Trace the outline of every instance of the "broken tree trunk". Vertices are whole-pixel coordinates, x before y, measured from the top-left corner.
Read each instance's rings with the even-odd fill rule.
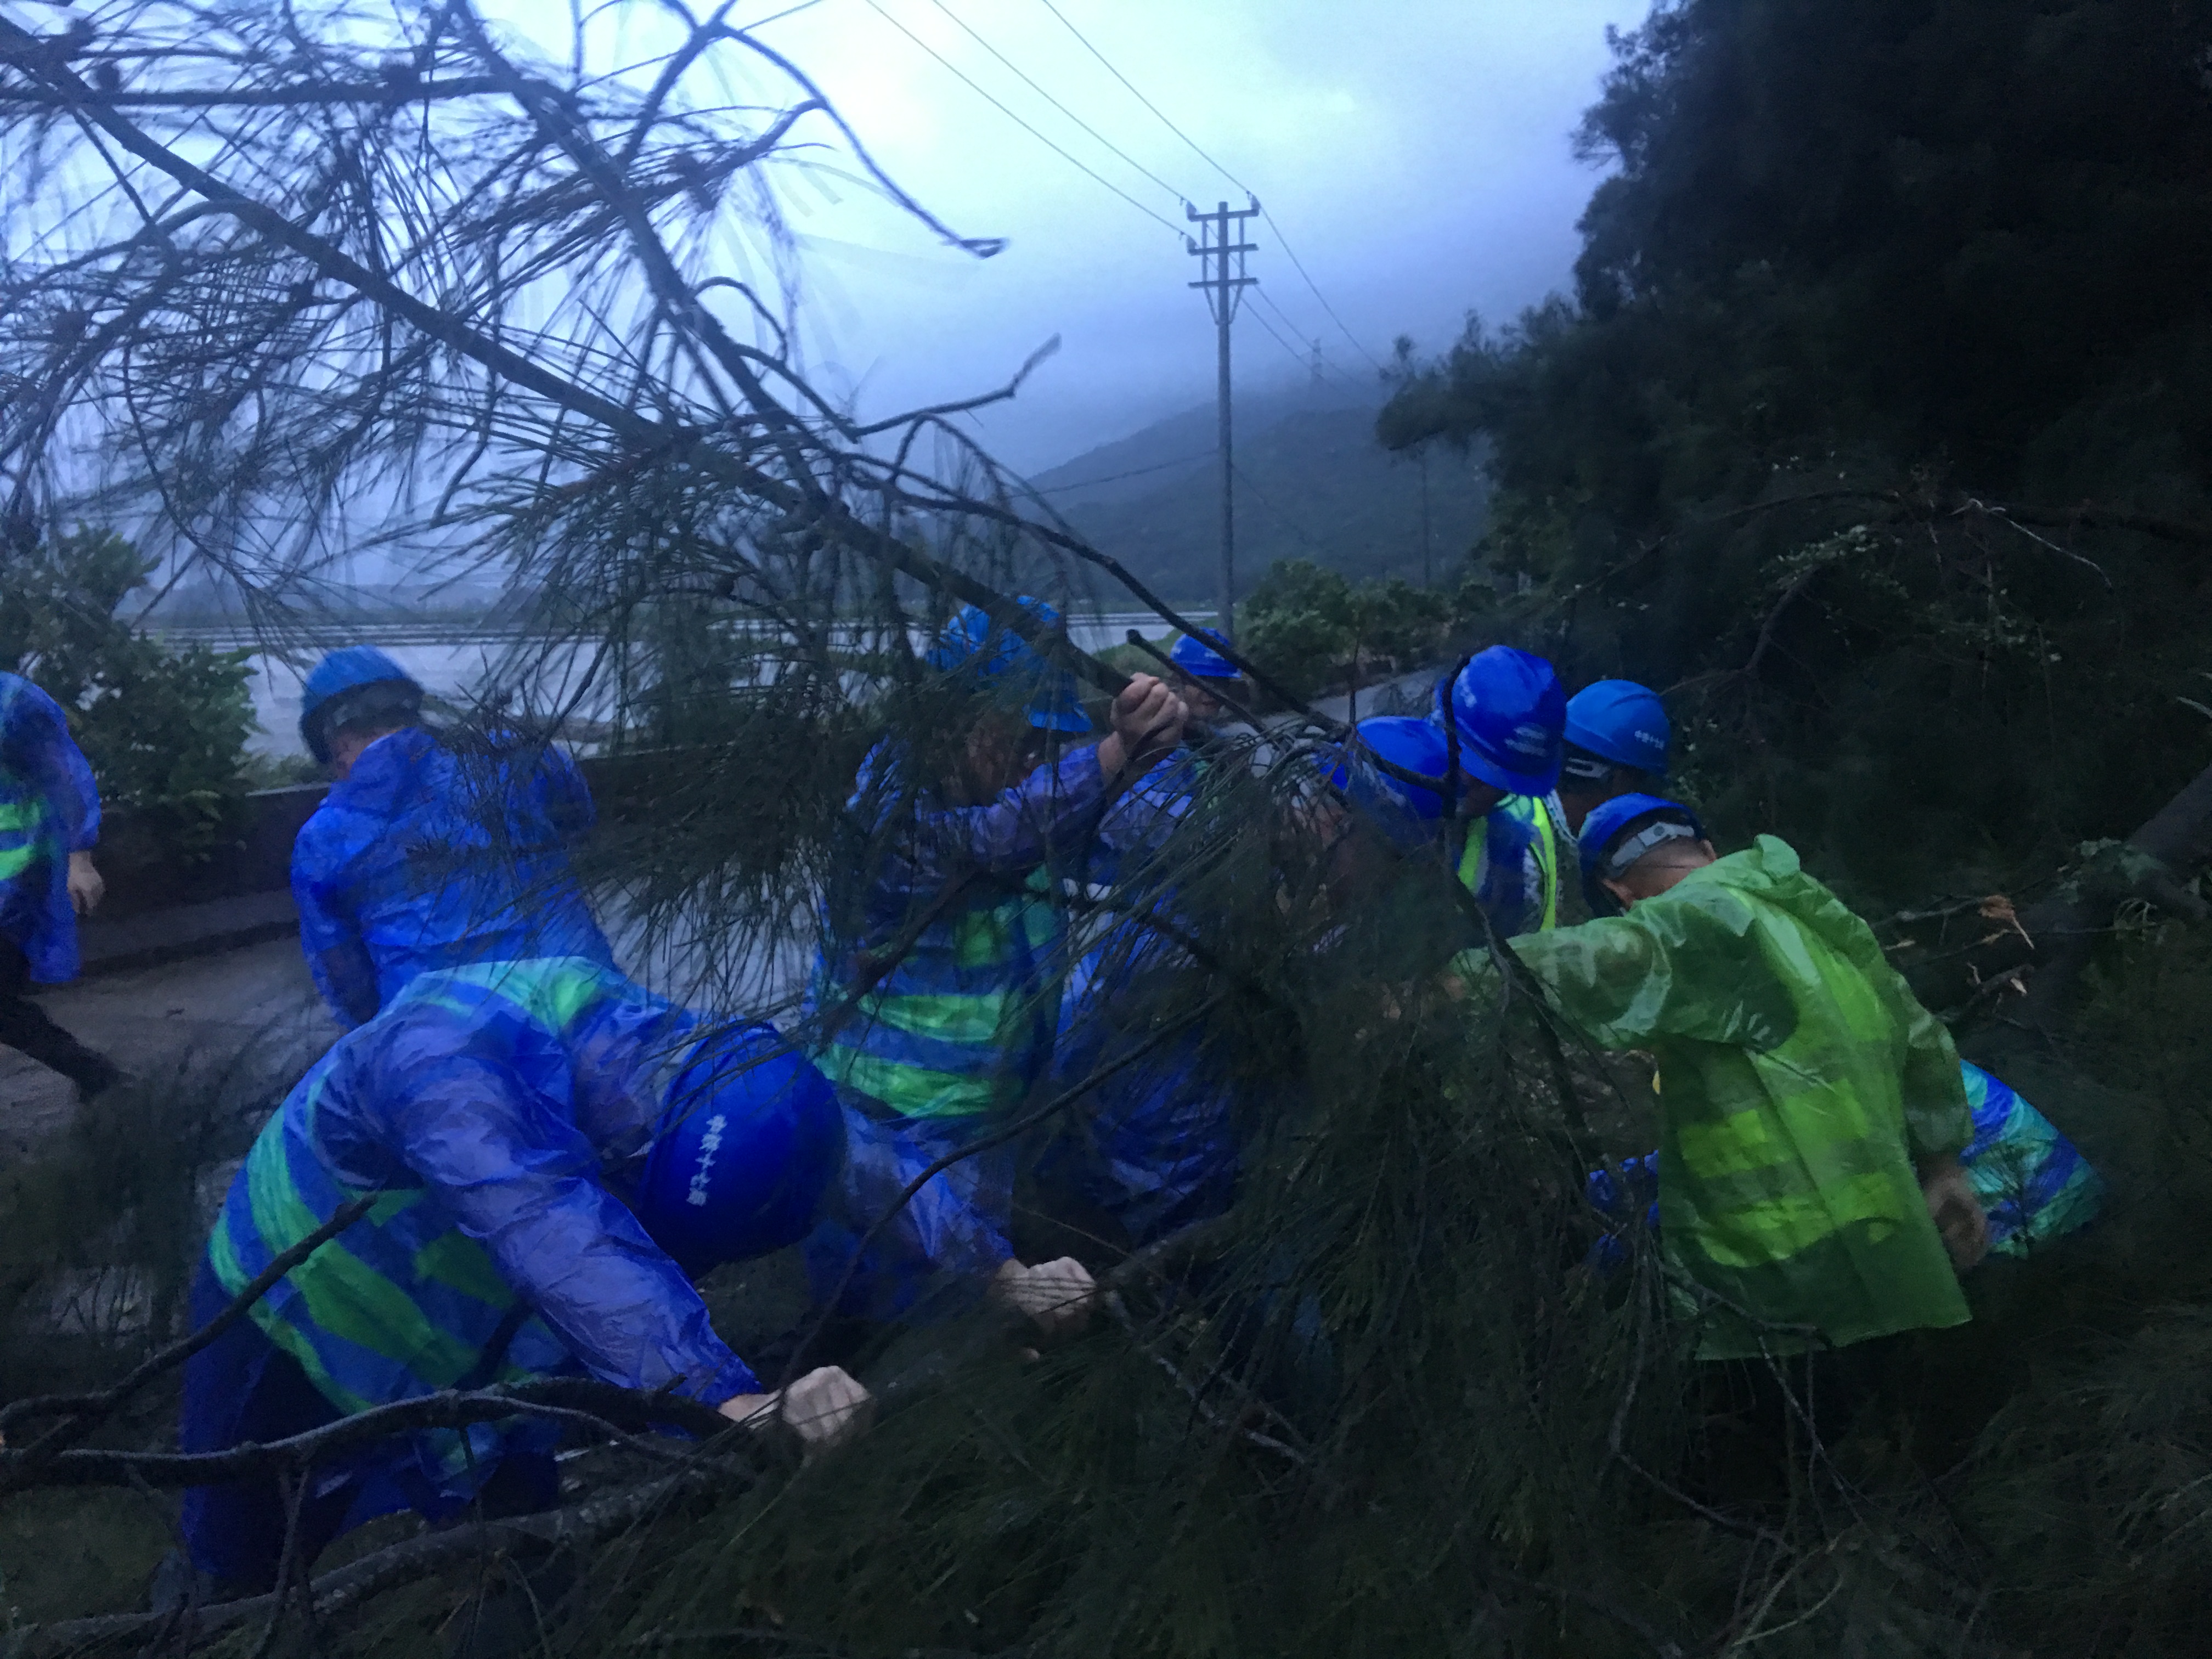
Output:
[[[2212,767],[2209,767],[2125,841],[2103,848],[2057,890],[2020,914],[2018,929],[2008,928],[1972,948],[1906,970],[1908,979],[1925,1005],[1938,1009],[1965,1007],[1984,1017],[2002,1006],[2016,1020],[2039,1028],[2048,1021],[2087,960],[2096,938],[2110,931],[2117,907],[2136,898],[2195,921],[2212,918],[2212,908],[2184,884],[2212,859]]]

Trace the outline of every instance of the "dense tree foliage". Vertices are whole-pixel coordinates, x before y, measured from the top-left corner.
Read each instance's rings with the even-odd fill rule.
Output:
[[[2212,472],[2212,5],[2014,0],[1826,7],[1802,0],[1679,0],[1616,42],[1617,65],[1578,134],[1583,153],[1613,166],[1587,209],[1575,288],[1495,333],[1475,323],[1443,361],[1413,365],[1381,425],[1388,443],[1487,437],[1499,495],[1481,557],[1539,583],[1535,638],[1575,680],[1621,672],[1685,691],[1677,709],[1711,723],[1728,759],[1705,783],[1733,829],[1780,827],[1877,887],[1933,878],[1924,859],[1887,856],[1900,804],[1941,815],[1926,843],[1994,873],[2087,833],[2121,832],[2199,764],[2203,721],[2179,704],[2202,662]],[[2160,520],[2161,536],[2113,527],[2113,508]]]
[[[68,709],[76,740],[94,768],[107,808],[137,814],[153,841],[187,863],[203,860],[234,841],[248,784],[245,743],[255,726],[247,684],[246,651],[218,651],[198,643],[172,647],[137,631],[117,610],[131,594],[143,589],[155,566],[129,542],[108,532],[80,528],[10,558],[0,594],[0,665],[32,679]]]

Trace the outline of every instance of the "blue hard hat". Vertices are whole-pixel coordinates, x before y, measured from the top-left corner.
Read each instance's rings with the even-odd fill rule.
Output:
[[[1586,687],[1566,702],[1564,735],[1567,743],[1602,758],[1663,779],[1669,763],[1670,724],[1658,694],[1644,685],[1626,680],[1602,680]]]
[[[1446,738],[1427,720],[1415,717],[1376,716],[1358,723],[1353,741],[1334,753],[1325,773],[1329,781],[1369,813],[1401,845],[1420,844],[1435,838],[1443,818],[1449,768]],[[1377,757],[1401,769],[1435,780],[1434,788],[1423,788],[1370,763],[1369,757]]]
[[[798,1241],[812,1225],[823,1194],[842,1166],[845,1143],[842,1113],[830,1083],[770,1024],[755,1024],[716,1031],[697,1044],[667,1092],[667,1118],[650,1149],[634,1208],[648,1236],[695,1277],[720,1263],[757,1257]]]
[[[1595,915],[1617,914],[1618,906],[1600,883],[1609,872],[1613,878],[1663,839],[1680,838],[1685,823],[1692,838],[1706,839],[1706,831],[1696,814],[1681,804],[1654,795],[1638,793],[1619,796],[1601,803],[1587,816],[1578,838],[1585,896]],[[1674,832],[1647,842],[1648,830],[1625,840],[1644,820],[1657,817]]]
[[[947,672],[962,671],[1018,695],[1030,724],[1037,728],[1069,732],[1088,732],[1093,726],[1083,710],[1073,675],[1053,664],[1020,635],[995,625],[980,606],[964,605],[948,623],[927,659],[932,666]],[[1049,625],[1058,627],[1060,613],[1045,600],[1021,595],[1017,602]]]
[[[390,687],[395,694],[388,705],[395,710],[420,703],[422,687],[387,654],[374,646],[356,645],[330,652],[307,677],[303,687],[299,730],[308,750],[318,762],[327,764],[331,758],[326,733],[334,701],[371,686]]]
[[[1170,657],[1178,669],[1194,678],[1240,678],[1242,672],[1222,655],[1217,647],[1226,647],[1227,642],[1216,630],[1201,629],[1181,636],[1173,646]]]
[[[1470,775],[1511,794],[1542,796],[1553,790],[1559,775],[1565,699],[1549,662],[1510,647],[1493,646],[1472,657],[1449,684],[1440,681],[1436,695],[1440,720],[1447,714],[1458,731],[1460,767]]]

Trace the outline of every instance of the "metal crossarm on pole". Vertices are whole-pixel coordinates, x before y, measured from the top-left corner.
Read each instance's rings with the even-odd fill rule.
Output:
[[[1188,253],[1200,260],[1201,277],[1188,286],[1205,290],[1218,332],[1218,410],[1221,525],[1216,627],[1226,640],[1234,641],[1234,482],[1231,405],[1231,327],[1240,306],[1243,289],[1258,283],[1246,273],[1245,258],[1257,245],[1244,240],[1245,222],[1262,212],[1255,197],[1248,197],[1248,208],[1234,210],[1223,200],[1212,212],[1202,212],[1186,203],[1186,218],[1200,227],[1198,239],[1186,238]]]

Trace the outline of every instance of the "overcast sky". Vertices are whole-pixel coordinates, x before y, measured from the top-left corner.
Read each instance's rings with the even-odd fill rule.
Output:
[[[1569,133],[1607,66],[1606,25],[1635,26],[1646,7],[1629,0],[1052,0],[1100,55],[1090,52],[1044,0],[819,0],[762,31],[822,84],[890,173],[963,234],[1008,238],[1007,250],[988,261],[962,255],[851,189],[791,182],[784,195],[802,245],[812,362],[820,380],[853,392],[870,414],[969,393],[1000,380],[1055,333],[1064,344],[1017,402],[981,416],[983,439],[1007,463],[1034,471],[1212,397],[1213,342],[1177,198],[1243,206],[1243,194],[1117,82],[1102,56],[1209,155],[1258,194],[1347,329],[1331,321],[1265,225],[1250,269],[1283,317],[1261,305],[1237,325],[1239,381],[1301,373],[1262,319],[1304,354],[1317,337],[1333,372],[1367,379],[1401,332],[1431,351],[1449,343],[1469,307],[1502,320],[1566,281],[1577,244],[1572,227],[1595,179],[1569,155]],[[1166,224],[1079,171],[933,58],[900,25]],[[1027,85],[992,47],[1131,158],[1122,161]]]

